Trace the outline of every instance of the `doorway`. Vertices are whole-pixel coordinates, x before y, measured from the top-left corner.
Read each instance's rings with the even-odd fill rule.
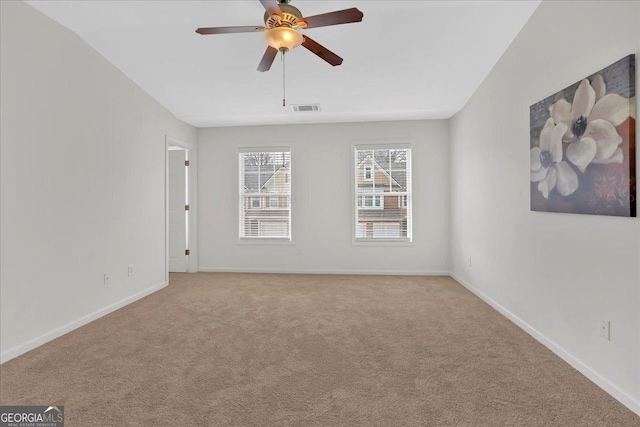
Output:
[[[166,145],[166,259],[167,283],[169,280],[168,272],[193,272],[198,270],[195,261],[195,227],[196,223],[194,202],[195,198],[195,173],[194,169],[195,147],[181,142],[167,136]]]

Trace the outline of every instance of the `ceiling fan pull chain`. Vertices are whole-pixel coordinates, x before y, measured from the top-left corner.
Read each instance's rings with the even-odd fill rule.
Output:
[[[283,80],[283,107],[287,106],[286,105],[285,98],[285,51],[283,48],[282,53],[282,60]]]

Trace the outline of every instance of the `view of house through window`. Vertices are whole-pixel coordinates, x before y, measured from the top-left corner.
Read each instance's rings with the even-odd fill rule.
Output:
[[[411,148],[384,148],[364,149],[357,146],[355,152],[355,166],[356,240],[376,240],[381,239],[411,240]]]
[[[291,187],[290,177],[291,161],[290,151],[262,151],[258,152],[243,152],[239,153],[240,187],[240,215],[239,234],[241,238],[291,238],[291,213],[290,209]]]

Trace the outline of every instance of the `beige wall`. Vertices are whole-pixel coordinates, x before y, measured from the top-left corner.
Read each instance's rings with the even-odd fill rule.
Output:
[[[624,403],[640,414],[640,219],[630,218],[531,212],[529,208],[530,186],[529,147],[529,106],[630,54],[640,55],[640,1],[544,1],[469,102],[451,121],[451,192],[452,196],[451,271],[460,280],[482,295],[515,321]],[[599,320],[611,321],[611,341],[598,337]]]
[[[209,271],[261,271],[346,273],[448,274],[448,121],[428,121],[382,122],[338,124],[212,128],[198,130],[199,172],[199,269]],[[354,205],[352,152],[354,143],[402,142],[412,140],[414,211],[413,243],[397,245],[357,245],[352,242],[354,225],[353,212]],[[292,150],[292,244],[247,244],[238,242],[238,208],[237,159],[239,147],[290,146]]]
[[[1,230],[0,341],[3,361],[55,337],[165,284],[165,134],[195,144],[196,130],[178,120],[76,35],[23,2],[1,2],[1,19],[0,49],[1,135]],[[128,264],[135,264],[135,276],[127,277]],[[103,285],[104,273],[110,274],[110,285]]]

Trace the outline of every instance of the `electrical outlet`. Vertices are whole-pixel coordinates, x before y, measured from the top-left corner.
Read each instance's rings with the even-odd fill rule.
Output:
[[[128,264],[128,276],[130,277],[134,275],[134,264],[130,264],[129,266]]]
[[[103,279],[104,285],[109,285],[110,281],[110,277],[108,273],[104,273]]]
[[[468,261],[470,268],[472,265],[472,258],[473,257],[469,256]]]
[[[605,320],[601,320],[599,324],[599,336],[604,339],[609,340],[610,340],[610,322]]]
[[[297,248],[297,255],[302,255],[303,253],[303,249],[301,248]]]

